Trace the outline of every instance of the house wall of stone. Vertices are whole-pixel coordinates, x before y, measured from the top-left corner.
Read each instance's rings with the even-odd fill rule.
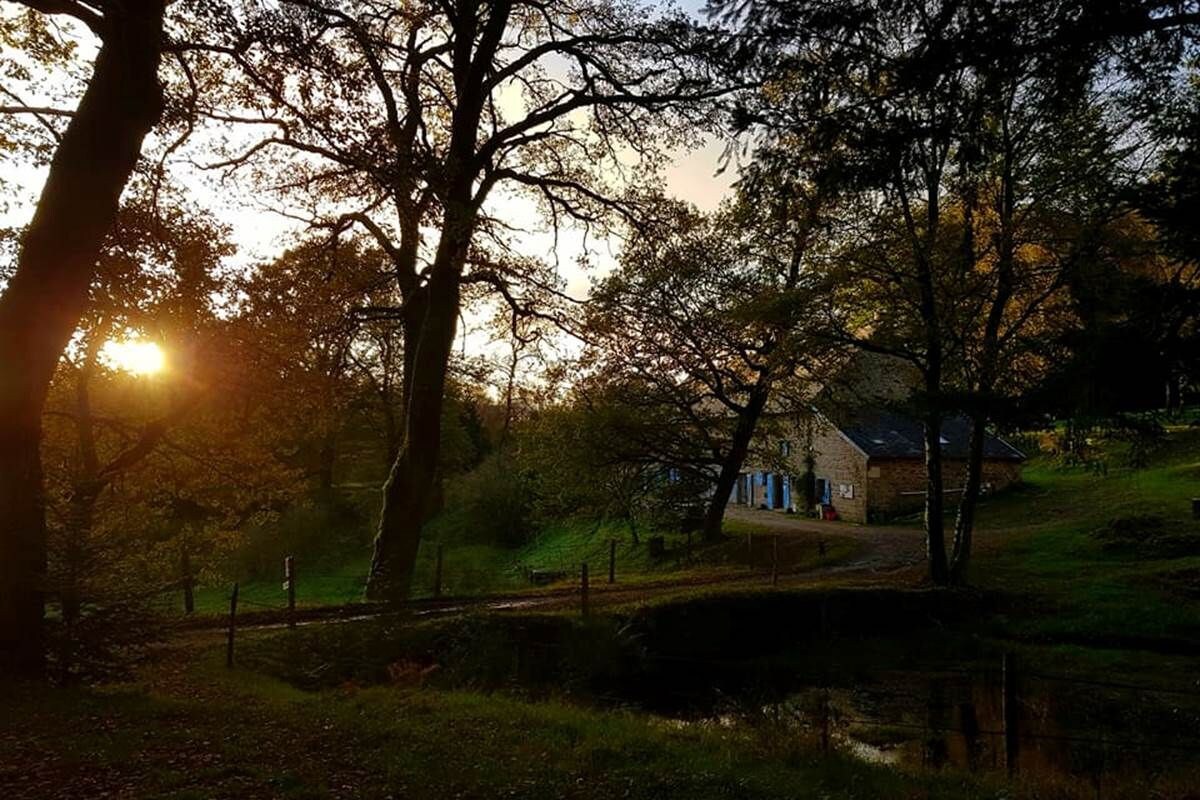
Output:
[[[875,459],[867,462],[867,495],[870,501],[867,515],[873,520],[915,512],[923,509],[926,477],[924,464],[921,459]],[[999,491],[1021,480],[1021,463],[1013,460],[989,459],[984,461],[983,480],[986,491]],[[956,503],[966,476],[966,461],[962,459],[946,459],[943,463],[945,494],[947,503]]]
[[[868,501],[870,496],[867,473],[867,457],[831,424],[819,418],[813,426],[811,443],[814,459],[814,475],[818,480],[825,479],[831,484],[830,502],[840,519],[860,523],[867,522]],[[804,473],[803,452],[796,452],[796,476]]]

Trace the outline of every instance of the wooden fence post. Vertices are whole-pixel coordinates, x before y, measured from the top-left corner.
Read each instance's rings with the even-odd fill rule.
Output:
[[[231,591],[227,635],[227,645],[226,664],[227,668],[232,668],[234,663],[234,646],[235,638],[236,618],[239,590],[239,584],[235,582]]]
[[[289,628],[295,628],[295,576],[294,557],[289,555],[284,559],[284,573],[285,575],[284,586],[287,596],[288,624]]]
[[[585,562],[581,564],[580,578],[581,596],[581,613],[584,617],[588,616],[589,610],[588,595],[589,591],[588,568],[588,564]]]
[[[1002,655],[1002,711],[1006,769],[1011,777],[1017,771],[1019,756],[1019,723],[1016,657],[1009,652]]]
[[[442,582],[444,554],[444,544],[438,543],[436,551],[435,571],[433,593],[435,598],[440,598],[442,594]]]
[[[827,688],[821,690],[819,718],[820,728],[820,746],[823,754],[828,755],[830,751],[831,737],[831,720],[829,691]]]
[[[185,614],[189,615],[194,613],[194,579],[191,568],[189,551],[185,547],[181,553],[181,562],[182,584],[184,599],[184,606]]]
[[[753,571],[753,531],[747,531],[747,564],[749,569]]]
[[[771,582],[773,586],[778,585],[778,567],[779,545],[779,535],[775,533],[772,537],[772,561]]]
[[[820,538],[818,541],[818,553],[819,557],[824,558],[826,554],[826,544],[824,539]]]
[[[609,546],[609,558],[608,581],[609,585],[615,583],[615,568],[617,543],[616,539],[610,539]]]

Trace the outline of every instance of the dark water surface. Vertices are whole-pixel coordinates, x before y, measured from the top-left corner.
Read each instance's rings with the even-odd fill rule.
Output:
[[[1016,780],[1063,787],[1068,796],[1099,797],[1200,797],[1200,692],[1148,690],[1117,682],[1012,670],[1007,714],[1003,671],[975,668],[881,670],[869,679],[831,685],[826,678],[808,681],[803,673],[776,672],[773,688],[759,678],[737,682],[718,675],[711,691],[674,692],[674,715],[665,706],[657,709],[690,724],[755,725],[776,735],[802,737],[869,762],[906,769],[957,769],[975,773],[1011,774]]]

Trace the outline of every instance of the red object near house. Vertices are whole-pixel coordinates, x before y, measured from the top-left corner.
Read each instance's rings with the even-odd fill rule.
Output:
[[[822,519],[827,520],[837,520],[838,516],[837,512],[831,504],[822,504]]]

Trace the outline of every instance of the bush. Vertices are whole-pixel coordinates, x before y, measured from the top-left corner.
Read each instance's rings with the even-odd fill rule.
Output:
[[[1180,558],[1200,552],[1200,537],[1188,532],[1170,532],[1163,518],[1155,515],[1135,515],[1112,519],[1107,526],[1093,534],[1105,551],[1146,560]]]
[[[463,538],[467,541],[492,544],[505,547],[518,547],[530,540],[537,531],[534,521],[533,481],[527,473],[519,469],[512,458],[504,453],[495,453],[487,458],[475,470],[451,481],[447,487],[447,510],[455,516]]]
[[[348,553],[363,550],[370,542],[371,532],[368,520],[364,514],[346,499],[337,496],[326,502],[292,508],[275,521],[248,528],[243,545],[235,550],[231,558],[230,573],[241,579],[274,577],[280,574],[283,557],[291,555],[306,564],[343,563]]]

